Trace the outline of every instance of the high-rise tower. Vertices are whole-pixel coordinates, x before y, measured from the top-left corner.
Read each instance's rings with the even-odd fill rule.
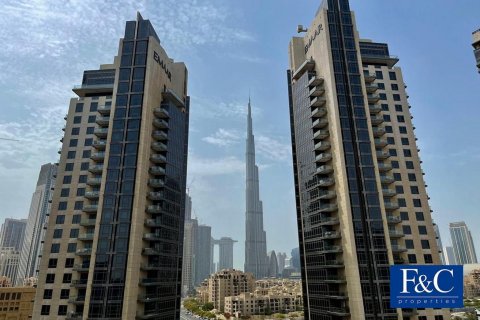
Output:
[[[476,61],[476,65],[478,69],[478,70],[480,74],[480,29],[477,30],[472,33],[473,40],[472,45],[474,49],[474,53]]]
[[[475,249],[472,237],[470,231],[464,221],[451,223],[450,222],[449,227],[451,236],[453,251],[455,257],[456,263],[461,265],[466,264],[477,264],[477,258]]]
[[[268,263],[266,241],[266,234],[263,227],[263,207],[259,195],[259,179],[258,168],[255,162],[255,145],[252,124],[251,104],[249,99],[248,107],[247,126],[246,153],[246,220],[245,229],[246,233],[245,248],[245,264],[244,271],[252,273],[257,280],[267,276],[268,272]]]
[[[218,245],[219,247],[219,254],[218,271],[220,271],[224,269],[233,269],[233,249],[234,245],[237,241],[229,237],[222,237],[222,238],[218,240],[214,240],[214,244]]]
[[[52,196],[55,183],[55,178],[57,170],[56,165],[52,164],[44,164],[41,168],[35,191],[32,197],[29,214],[27,221],[24,241],[20,255],[20,263],[18,272],[16,285],[22,285],[25,278],[37,276],[39,265],[45,234],[45,230],[46,222],[50,213]]]
[[[181,276],[185,206],[189,111],[189,98],[187,94],[187,70],[185,64],[171,59],[160,45],[160,41],[151,23],[137,14],[137,20],[126,22],[124,37],[120,40],[118,54],[113,63],[101,66],[99,70],[84,71],[82,84],[72,90],[79,96],[71,99],[66,121],[56,183],[43,251],[33,314],[36,319],[180,319]]]
[[[305,32],[304,36],[292,38],[289,46],[290,66],[288,81],[294,174],[305,314],[305,320],[330,319],[372,320],[414,319],[445,320],[449,317],[448,311],[431,309],[419,310],[390,308],[389,266],[393,264],[440,264],[440,259],[416,143],[404,82],[397,58],[390,56],[387,44],[359,39],[354,17],[347,0],[325,0],[307,30],[299,25],[298,32]]]

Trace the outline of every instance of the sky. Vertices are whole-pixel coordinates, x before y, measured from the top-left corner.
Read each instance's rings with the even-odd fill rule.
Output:
[[[242,269],[244,256],[245,164],[246,105],[250,94],[252,100],[257,156],[260,173],[260,196],[263,201],[268,250],[290,253],[291,249],[298,246],[291,153],[286,74],[288,63],[288,44],[299,23],[309,26],[321,1],[255,0],[234,1],[214,0],[110,1],[82,0],[59,1],[37,0],[0,0],[0,44],[0,138],[13,138],[21,141],[0,140],[0,218],[26,218],[41,164],[57,161],[64,120],[73,86],[81,83],[83,70],[98,68],[99,64],[112,63],[126,20],[135,20],[137,10],[152,22],[167,53],[177,61],[184,61],[189,69],[189,92],[191,104],[188,186],[192,197],[194,214],[202,224],[211,225],[213,238],[225,236],[235,238],[234,267]],[[480,75],[476,70],[471,44],[471,33],[480,27],[480,2],[475,0],[410,0],[396,1],[374,0],[350,0],[361,37],[389,44],[391,54],[399,56],[411,106],[434,219],[439,225],[444,245],[449,243],[448,222],[463,220],[470,226],[476,247],[480,250],[480,233],[477,226],[480,204],[480,158],[479,129]]]

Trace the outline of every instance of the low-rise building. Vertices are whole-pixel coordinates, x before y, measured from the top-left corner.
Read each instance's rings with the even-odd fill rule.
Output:
[[[36,289],[33,287],[0,287],[0,320],[22,320],[31,319],[32,317],[34,301]]]
[[[476,269],[474,270],[473,270],[468,274],[464,276],[464,296],[466,299],[480,297],[480,269]]]

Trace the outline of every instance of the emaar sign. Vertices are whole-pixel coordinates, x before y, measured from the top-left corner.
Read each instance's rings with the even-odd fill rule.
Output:
[[[390,293],[391,307],[396,308],[454,308],[463,307],[463,266],[454,266],[450,265],[446,266],[436,265],[396,265],[390,267]]]

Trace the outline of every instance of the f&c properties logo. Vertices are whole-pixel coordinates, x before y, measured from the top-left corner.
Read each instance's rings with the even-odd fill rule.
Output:
[[[463,307],[463,266],[456,266],[450,265],[446,266],[440,265],[396,265],[390,267],[390,302],[392,308],[456,308]]]

